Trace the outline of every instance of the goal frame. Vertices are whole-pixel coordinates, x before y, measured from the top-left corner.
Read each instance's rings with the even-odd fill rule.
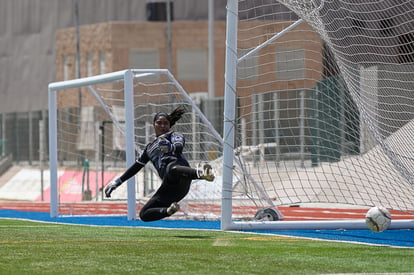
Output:
[[[49,150],[50,172],[50,216],[53,218],[59,216],[58,179],[57,138],[57,109],[56,92],[63,89],[76,88],[81,86],[105,83],[124,79],[124,86],[125,90],[132,90],[133,84],[133,76],[131,70],[126,70],[95,76],[65,81],[50,83],[48,87],[49,127]],[[131,92],[125,92],[126,110],[125,114],[126,153],[126,164],[131,166],[135,158],[134,153],[133,119],[132,115],[133,101],[131,101]],[[135,219],[136,213],[136,204],[134,179],[132,178],[127,181],[128,195],[128,219]]]
[[[222,201],[222,213],[221,230],[269,230],[292,229],[317,229],[321,230],[328,229],[367,229],[364,219],[335,220],[327,221],[237,221],[233,221],[232,214],[232,179],[233,175],[232,171],[235,153],[234,148],[236,112],[237,68],[237,64],[247,56],[261,48],[263,46],[258,46],[250,52],[239,58],[237,56],[238,11],[238,0],[227,0],[226,33],[226,50],[225,67],[224,108],[223,151],[223,178]],[[410,229],[414,228],[414,220],[392,220],[389,229]],[[304,20],[300,19],[270,39],[275,40]],[[270,41],[268,41],[261,44],[264,45]]]
[[[48,90],[49,120],[49,149],[50,171],[50,216],[54,218],[59,216],[58,172],[57,137],[57,91],[65,89],[84,87],[100,84],[123,80],[124,89],[125,111],[125,134],[126,168],[130,166],[134,163],[136,158],[135,154],[134,131],[134,79],[145,76],[156,74],[161,74],[166,76],[175,86],[181,94],[188,102],[192,102],[191,98],[170,72],[166,69],[129,69],[100,75],[64,81],[49,83]],[[136,209],[137,203],[135,179],[132,177],[127,182],[127,216],[128,220],[135,220],[137,217]],[[222,142],[222,137],[211,124],[198,107],[194,105],[191,107],[197,112],[204,124],[206,124],[218,141]]]

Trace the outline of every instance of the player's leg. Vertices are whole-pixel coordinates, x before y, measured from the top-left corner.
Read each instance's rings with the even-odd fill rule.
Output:
[[[200,179],[203,179],[209,181],[214,181],[215,177],[213,173],[213,170],[211,165],[207,163],[205,164],[204,164],[202,169],[198,169],[198,175]]]
[[[186,163],[175,162],[169,164],[166,170],[166,174],[160,187],[156,193],[143,207],[140,212],[140,217],[142,221],[152,221],[159,220],[172,215],[178,211],[180,207],[178,203],[180,201],[188,194],[192,180],[195,179],[204,179],[213,181],[214,177],[211,166],[207,164],[203,166],[203,171],[189,167]]]
[[[177,212],[180,208],[178,202],[184,198],[188,194],[192,180],[188,178],[183,177],[174,179],[170,179],[169,177],[164,177],[162,184],[152,198],[144,205],[139,214],[142,221],[154,221],[159,220],[172,215]]]
[[[158,196],[154,196],[144,205],[139,214],[141,220],[146,222],[159,220],[164,218],[170,216],[179,210],[179,205],[177,210],[173,212],[172,209],[168,210],[168,208],[170,208],[174,202],[172,203],[169,201],[164,201]]]
[[[167,177],[174,179],[185,177],[193,180],[194,179],[203,179],[209,181],[213,181],[215,177],[213,173],[212,167],[208,164],[204,164],[203,168],[199,169],[195,169],[190,167],[186,165],[182,165],[181,163],[177,162],[176,163],[172,163],[168,165],[167,170]]]

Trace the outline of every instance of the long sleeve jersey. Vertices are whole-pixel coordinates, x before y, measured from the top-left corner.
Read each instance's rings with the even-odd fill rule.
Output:
[[[161,178],[165,177],[164,176],[166,167],[170,162],[178,160],[182,163],[185,162],[188,166],[188,163],[182,153],[185,145],[185,141],[184,137],[181,133],[170,131],[158,137],[153,141],[151,143],[147,144],[144,150],[138,157],[135,162],[120,178],[122,182],[126,181],[128,179],[138,173],[150,160]],[[164,139],[169,141],[173,146],[173,150],[168,153],[164,153],[159,150],[159,142]]]

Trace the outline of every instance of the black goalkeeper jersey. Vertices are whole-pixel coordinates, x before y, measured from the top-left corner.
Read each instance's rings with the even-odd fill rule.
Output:
[[[153,141],[146,146],[144,150],[137,159],[136,162],[141,166],[140,169],[149,161],[151,161],[158,173],[161,178],[163,178],[165,173],[165,169],[167,165],[171,162],[175,161],[179,161],[183,165],[189,166],[189,165],[182,152],[185,145],[185,138],[181,133],[170,131],[158,137]],[[159,150],[159,142],[164,139],[170,141],[173,146],[172,152],[168,153],[164,153]]]

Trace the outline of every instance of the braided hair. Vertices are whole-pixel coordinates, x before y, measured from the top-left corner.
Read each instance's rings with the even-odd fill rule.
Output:
[[[172,127],[182,116],[186,112],[183,106],[180,106],[175,109],[169,114],[168,114],[164,112],[158,112],[154,117],[153,122],[155,122],[159,117],[164,116],[170,123],[170,127]]]

